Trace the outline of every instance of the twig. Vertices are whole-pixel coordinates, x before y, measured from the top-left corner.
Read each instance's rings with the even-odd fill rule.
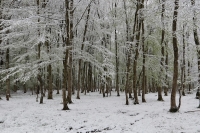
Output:
[[[94,0],[91,0],[90,2],[83,13],[80,19],[79,19],[77,23],[74,27],[78,27],[77,26],[83,18],[83,17],[87,10],[90,6],[91,4]]]

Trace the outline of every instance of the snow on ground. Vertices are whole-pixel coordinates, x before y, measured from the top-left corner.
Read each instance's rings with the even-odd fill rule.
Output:
[[[172,113],[168,112],[170,105],[170,96],[163,96],[165,102],[157,102],[157,93],[151,93],[146,95],[146,99],[147,103],[141,103],[138,105],[132,105],[133,101],[129,99],[130,105],[125,105],[125,97],[123,92],[119,98],[113,91],[111,96],[103,98],[98,92],[92,93],[88,93],[87,95],[81,94],[81,100],[77,100],[73,95],[73,100],[74,104],[69,104],[70,111],[63,111],[61,102],[62,100],[61,94],[57,95],[55,94],[53,100],[48,100],[44,97],[44,104],[39,104],[36,100],[36,95],[26,94],[19,92],[12,95],[12,98],[8,102],[2,95],[3,100],[0,101],[0,133],[94,133],[98,132],[107,133],[196,133],[200,132],[200,109],[197,108],[199,101],[194,98],[196,94],[189,94],[182,98],[182,104],[179,113]],[[186,112],[188,111],[195,111],[193,112]]]

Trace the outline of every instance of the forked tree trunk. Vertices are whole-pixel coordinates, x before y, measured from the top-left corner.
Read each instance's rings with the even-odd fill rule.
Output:
[[[173,42],[174,58],[174,64],[173,79],[172,87],[171,98],[171,106],[169,111],[172,112],[176,112],[178,111],[180,107],[178,108],[176,105],[176,94],[177,88],[178,72],[178,46],[176,33],[177,27],[178,10],[179,6],[179,0],[175,0],[175,4],[173,18],[172,28],[173,32],[172,34],[173,38]],[[179,104],[180,106],[180,101]]]

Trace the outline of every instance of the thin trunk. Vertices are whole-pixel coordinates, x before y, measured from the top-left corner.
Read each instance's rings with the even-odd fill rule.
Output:
[[[140,19],[138,15],[138,12],[141,8],[141,4],[140,0],[137,0],[137,6],[135,14],[135,17],[133,30],[133,34],[136,34],[136,41],[135,52],[134,50],[135,54],[135,55],[133,63],[133,84],[134,98],[135,102],[134,100],[134,104],[139,104],[137,92],[137,87],[136,82],[137,84],[137,60],[139,56],[139,48],[140,34],[141,26],[141,22],[139,22],[139,18]],[[132,38],[132,41],[134,41],[134,35]]]
[[[63,83],[62,90],[63,106],[63,110],[69,110],[68,105],[68,101],[66,97],[67,81],[67,71],[68,73],[67,69],[68,71],[67,67],[68,63],[67,64],[68,58],[68,50],[67,47],[64,53],[65,56],[63,62],[63,67],[64,65],[63,72]],[[70,24],[69,19],[69,0],[65,0],[65,4],[66,12],[65,16],[66,26],[67,35],[66,39],[67,37],[66,41],[65,39],[62,40],[65,40],[65,46],[68,46],[69,44],[68,45],[69,41],[69,22]]]
[[[6,98],[8,102],[10,97],[11,97],[10,92],[10,75],[6,80],[7,89],[6,90]],[[10,60],[9,55],[10,55],[10,51],[8,47],[6,50],[6,69],[9,69]]]
[[[182,66],[183,64],[182,68],[183,66],[182,70],[183,68],[182,73],[184,75],[180,75],[183,76],[182,83],[182,95],[185,96],[185,85],[186,79],[185,66],[185,25],[183,25],[183,62]]]
[[[167,43],[165,43],[165,50],[166,54],[165,57],[166,57],[165,61],[166,71],[165,80],[166,86],[164,88],[164,92],[165,96],[168,96],[168,91],[169,85],[167,71],[168,73],[168,56]]]
[[[56,87],[57,93],[55,94],[60,94],[59,89],[60,91],[61,86],[60,88],[61,83],[59,74],[60,72],[58,68],[57,71],[58,75],[56,75]]]
[[[187,63],[188,66],[188,68],[187,73],[188,71],[187,76],[190,77],[191,76],[190,71],[191,67],[190,60],[188,60],[188,65]],[[191,92],[191,79],[189,77],[188,86],[188,90],[190,94]],[[189,43],[187,43],[188,50],[189,52]]]
[[[198,84],[200,84],[200,51],[199,46],[200,44],[198,34],[197,25],[196,27],[197,23],[196,20],[197,22],[197,13],[195,9],[193,15],[194,15],[193,18],[193,27],[194,25],[193,29],[194,39],[196,46],[197,51],[198,65]],[[194,8],[195,4],[195,0],[191,0],[191,4]],[[200,107],[200,96],[199,98],[199,109]]]
[[[129,89],[130,89],[129,84],[129,82],[130,78],[129,80],[130,69],[131,55],[131,49],[132,47],[128,44],[127,53],[127,61],[126,65],[127,69],[126,74],[126,82],[125,89],[126,103],[124,104],[129,105],[128,97]],[[128,26],[129,28],[128,24],[128,20],[126,8],[126,4],[125,0],[124,1],[124,5],[126,20],[126,43],[129,43],[128,40],[129,42],[129,33]]]
[[[40,89],[41,96],[40,99],[40,104],[44,103],[43,102],[43,88],[42,79],[41,70],[42,72],[41,68],[38,68],[38,73],[37,78],[39,85],[38,86],[39,88],[37,89]],[[40,41],[37,47],[38,53],[37,59],[38,57],[38,64],[42,63],[40,62],[41,54],[41,47],[42,43]],[[40,13],[40,0],[37,0],[37,14],[39,17]],[[40,30],[38,26],[38,35],[40,38]],[[38,23],[40,23],[40,18],[38,18]]]
[[[68,79],[67,80],[68,86],[67,90],[68,88],[68,92],[67,99],[68,103],[72,103],[72,98],[71,100],[72,94],[72,55],[73,39],[73,0],[68,0],[69,2],[68,6],[66,10],[67,13],[69,17],[68,16],[67,30],[68,28],[67,33],[67,46],[71,47],[69,48],[68,57],[69,61],[68,65],[69,65],[67,68]]]
[[[79,64],[78,73],[78,85],[77,90],[78,88],[77,93],[77,99],[80,99],[80,95],[81,81],[81,75],[82,71],[81,73],[82,69],[81,68],[82,64],[81,66],[82,62],[80,58],[79,60]],[[89,4],[88,13],[87,14],[85,26],[83,35],[83,39],[81,49],[82,52],[84,48],[84,43],[86,39],[86,35],[88,27],[88,24],[90,12],[90,6]]]
[[[119,91],[119,64],[118,49],[117,37],[117,33],[116,24],[115,26],[115,54],[116,68],[116,86],[117,96],[120,96]],[[115,18],[117,18],[117,14],[116,9],[117,11],[116,7],[117,9],[117,5],[115,1]]]
[[[165,49],[164,44],[165,30],[164,20],[165,6],[165,0],[162,0],[162,12],[161,17],[162,27],[162,31],[161,35],[162,33],[161,42],[161,55],[162,53],[160,64],[161,62],[161,66],[160,70],[161,68],[160,79],[162,81],[157,85],[159,85],[158,88],[158,99],[156,100],[160,101],[164,101],[162,97],[162,86],[161,82],[163,81],[165,80],[161,77],[163,77],[162,74],[163,76],[165,66],[164,65],[164,58],[165,54],[164,56]]]
[[[24,93],[26,93],[27,92],[26,83],[23,84]]]
[[[172,34],[173,38],[173,42],[174,58],[174,65],[173,80],[172,86],[171,99],[171,103],[170,112],[176,112],[178,111],[180,107],[178,108],[176,105],[176,94],[177,88],[178,72],[178,46],[176,33],[177,27],[178,10],[179,6],[179,0],[175,0],[175,4],[173,18],[172,28],[173,32]],[[180,106],[180,101],[179,104]]]
[[[144,42],[145,38],[144,37],[144,21],[142,18],[142,44],[143,58],[143,64],[142,69],[143,73],[142,78],[142,102],[146,102],[145,97],[145,79],[146,75],[145,70],[146,72],[145,68],[146,70],[145,65],[145,60],[146,62],[145,56],[146,58],[145,53],[145,46]],[[144,4],[143,7],[144,9]]]
[[[53,90],[52,86],[53,88],[52,83],[52,67],[50,63],[47,67],[47,71],[48,75],[47,77],[48,81],[47,79],[48,87],[48,94],[47,98],[49,99],[53,99]],[[47,53],[51,52],[50,51],[50,46],[49,41],[44,42],[46,43],[47,49]],[[51,61],[51,58],[50,59]]]

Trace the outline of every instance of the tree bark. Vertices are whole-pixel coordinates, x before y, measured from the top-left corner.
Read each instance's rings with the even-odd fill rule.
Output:
[[[126,4],[125,0],[124,1],[124,7],[126,19],[126,44],[128,45],[127,48],[127,55],[126,70],[126,80],[125,89],[126,103],[124,104],[129,105],[128,98],[128,92],[130,95],[129,91],[130,87],[129,85],[130,79],[129,80],[130,70],[131,55],[131,52],[132,46],[128,46],[130,45],[128,41],[129,41],[129,31],[128,27],[129,29],[127,14],[126,8]]]
[[[9,101],[10,96],[11,98],[10,91],[10,75],[6,80],[7,89],[6,90],[6,100]],[[10,58],[10,51],[8,47],[6,50],[6,69],[9,69],[10,60],[9,56]]]
[[[177,87],[178,71],[178,46],[176,33],[177,25],[178,10],[179,6],[179,0],[175,0],[175,4],[173,18],[172,28],[173,32],[172,34],[173,38],[173,42],[174,58],[174,64],[173,79],[172,87],[171,98],[171,103],[170,112],[176,112],[180,109],[176,106],[176,95]]]
[[[79,60],[78,63],[79,61],[78,75],[78,82],[77,95],[77,99],[80,99],[80,94],[81,82],[81,78],[82,68],[81,70],[82,65],[82,61],[80,58]],[[90,12],[90,4],[88,10],[88,11],[86,19],[85,27],[84,28],[83,39],[81,49],[81,53],[83,51],[84,47],[84,43],[86,39],[86,35],[88,27],[89,16]]]
[[[165,80],[162,78],[162,76],[164,72],[165,67],[164,64],[164,58],[165,46],[164,48],[165,44],[164,46],[165,32],[164,18],[165,8],[165,0],[162,0],[162,10],[161,17],[162,27],[162,31],[161,36],[162,34],[161,41],[161,55],[162,53],[161,58],[160,64],[161,62],[161,66],[160,70],[161,68],[160,78],[161,82]],[[162,97],[162,84],[160,83],[158,83],[158,99],[156,100],[160,101],[164,101]]]
[[[68,73],[68,92],[67,99],[68,103],[72,103],[72,98],[71,100],[72,94],[72,52],[73,48],[72,50],[73,44],[73,0],[68,0],[69,2],[68,6],[66,10],[66,11],[69,15],[68,20],[69,23],[67,23],[68,30],[67,31],[67,46],[70,46],[68,54],[69,62],[68,64],[69,66],[67,70],[68,70],[67,75]]]
[[[185,25],[183,25],[183,61],[182,65],[183,65],[181,69],[182,69],[181,72],[182,70],[181,74],[183,74],[180,76],[183,76],[182,81],[182,95],[185,96],[185,85],[186,79],[185,66]]]
[[[117,32],[116,25],[115,23],[115,55],[116,69],[116,83],[115,87],[116,85],[117,96],[120,96],[119,91],[119,64],[118,49],[117,36]],[[115,4],[115,18],[117,18],[117,14],[116,10],[117,6],[116,1]]]
[[[142,44],[143,58],[143,64],[142,69],[143,73],[142,78],[142,102],[146,102],[145,95],[145,89],[146,91],[145,84],[146,70],[145,66],[146,64],[145,65],[146,61],[145,56],[146,58],[145,53],[146,55],[145,51],[145,47],[144,40],[145,40],[144,35],[144,18],[142,18]],[[143,4],[142,8],[144,8],[144,0],[143,0]]]
[[[193,31],[194,39],[196,46],[197,51],[198,65],[198,75],[199,73],[198,78],[198,84],[200,84],[200,50],[199,45],[200,45],[199,41],[198,32],[196,24],[197,19],[196,14],[197,14],[195,9],[193,13],[194,14],[193,19],[193,27],[194,25]],[[194,8],[195,4],[195,0],[191,0],[191,4]],[[200,107],[200,102],[199,103],[199,109]],[[199,96],[199,101],[200,101],[200,97]],[[199,86],[198,89],[200,88]]]
[[[137,80],[137,62],[139,55],[139,49],[140,35],[141,25],[142,25],[140,21],[139,23],[139,19],[140,19],[138,15],[138,11],[142,8],[142,5],[140,0],[137,1],[137,6],[135,14],[135,18],[134,29],[133,27],[134,31],[133,31],[136,35],[136,42],[135,55],[133,63],[133,82],[134,98],[134,104],[139,104],[137,93],[137,84],[136,86]]]

